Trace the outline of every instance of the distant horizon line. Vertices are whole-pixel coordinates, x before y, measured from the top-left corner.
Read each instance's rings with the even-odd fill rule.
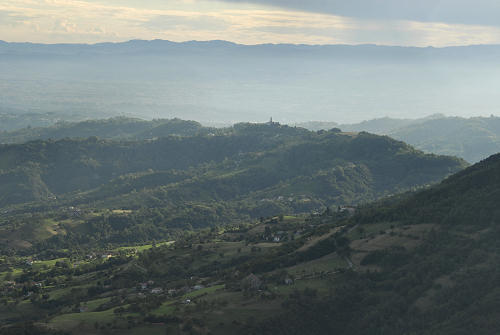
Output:
[[[352,125],[356,125],[361,123],[384,120],[415,121],[449,119],[462,119],[467,120],[480,118],[484,119],[491,118],[500,118],[500,115],[496,115],[492,113],[482,114],[476,115],[464,116],[442,113],[432,113],[416,117],[398,117],[387,115],[370,118],[354,122],[342,122],[325,119],[290,120],[280,120],[280,118],[270,117],[271,121],[286,125],[295,125],[313,122],[330,123],[334,123],[339,126]],[[59,120],[54,124],[63,123],[74,124],[78,123],[95,121],[124,120],[155,121],[153,120],[176,120],[197,122],[201,124],[218,124],[233,125],[241,123],[262,124],[270,123],[269,119],[265,120],[236,120],[210,121],[194,118],[184,118],[180,116],[160,117],[148,117],[131,114],[121,114],[119,115],[111,115],[101,118],[92,117],[84,119],[71,121],[69,120]],[[0,115],[7,115],[8,113],[4,114],[0,112]],[[37,113],[25,113],[28,114],[39,114]],[[44,126],[35,128],[46,128]],[[52,112],[46,113],[51,114]],[[23,115],[24,113],[19,114]]]
[[[208,40],[197,40],[175,41],[164,39],[133,39],[116,42],[109,41],[107,42],[83,43],[73,43],[69,42],[59,43],[43,43],[26,41],[22,42],[14,41],[8,41],[0,39],[0,44],[16,44],[33,45],[56,46],[66,45],[69,46],[92,46],[125,44],[135,42],[146,42],[150,43],[155,42],[163,42],[175,44],[206,43],[223,43],[238,46],[256,47],[259,46],[291,46],[314,47],[330,47],[334,46],[355,47],[371,46],[372,47],[392,48],[437,49],[462,48],[473,47],[496,46],[500,46],[500,44],[470,44],[447,46],[442,46],[438,47],[434,46],[392,45],[386,44],[368,43],[350,44],[343,43],[333,44],[317,44],[295,43],[267,43],[249,44],[239,43],[227,40],[218,39]]]

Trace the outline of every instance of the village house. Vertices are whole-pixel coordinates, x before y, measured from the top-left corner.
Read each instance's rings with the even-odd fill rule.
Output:
[[[153,288],[151,291],[152,294],[159,294],[163,293],[163,289],[161,288]]]
[[[15,281],[6,281],[5,284],[5,286],[10,287],[16,287],[17,285]]]
[[[356,209],[354,206],[339,206],[338,211],[341,213],[347,213],[349,215],[353,215],[355,213]]]

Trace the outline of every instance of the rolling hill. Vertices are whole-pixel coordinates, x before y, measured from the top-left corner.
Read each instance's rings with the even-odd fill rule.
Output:
[[[292,125],[313,131],[328,130],[335,128],[341,129],[345,132],[366,132],[382,135],[386,135],[405,142],[425,152],[441,155],[448,155],[460,157],[470,162],[474,163],[500,151],[500,117],[475,117],[471,118],[447,117],[441,114],[436,114],[428,117],[417,119],[407,119],[379,118],[355,124],[344,124],[340,125],[334,122],[313,121],[309,122],[296,123]],[[104,139],[127,140],[138,140],[159,138],[172,135],[183,136],[221,134],[230,131],[230,129],[205,127],[194,121],[186,121],[178,119],[145,121],[140,119],[118,117],[104,120],[92,120],[77,122],[60,122],[53,126],[24,128],[13,131],[0,132],[0,143],[23,143],[28,141],[71,138],[84,138],[94,136]]]
[[[18,334],[32,327],[48,332],[70,332],[75,335],[117,332],[124,334],[146,333],[199,334],[333,334],[496,334],[500,328],[498,289],[500,252],[496,242],[500,233],[497,205],[500,195],[500,155],[496,155],[447,178],[440,183],[422,190],[397,195],[357,207],[353,212],[330,208],[321,213],[269,217],[256,221],[235,223],[215,228],[178,234],[174,241],[110,249],[98,249],[98,257],[75,253],[70,256],[61,252],[56,259],[44,260],[38,252],[34,264],[26,265],[34,254],[5,258],[2,275],[15,280],[4,284],[4,296],[8,303],[0,306],[2,330],[7,334]],[[133,213],[125,210],[108,217],[110,225],[120,225]]]
[[[38,141],[0,146],[0,178],[6,182],[0,192],[0,204],[3,209],[5,247],[30,244],[40,249],[47,248],[47,242],[54,248],[68,248],[75,244],[95,245],[148,242],[155,238],[166,238],[176,231],[198,229],[257,219],[282,213],[308,213],[332,206],[361,204],[392,194],[434,183],[466,166],[464,161],[451,157],[427,155],[401,142],[368,133],[346,134],[333,130],[326,133],[273,124],[238,124],[233,127],[205,135],[165,137],[153,140],[115,141],[95,138]],[[115,210],[131,211],[130,215],[113,224],[116,215],[105,214]],[[77,220],[70,219],[74,212],[68,208],[78,208]],[[20,236],[14,227],[26,227]],[[54,234],[39,234],[40,230]]]
[[[386,135],[405,142],[423,151],[437,154],[461,157],[469,162],[475,163],[492,155],[500,152],[500,118],[495,116],[487,117],[473,117],[469,118],[455,117],[445,117],[444,115],[436,114],[426,118],[416,119],[401,119],[383,118],[371,120],[355,124],[338,125],[337,127],[345,131],[366,131],[377,134]],[[322,126],[316,125],[314,129],[330,129],[329,123]]]
[[[100,120],[89,120],[77,122],[59,122],[54,125],[46,127],[32,127],[9,131],[0,132],[0,143],[22,143],[37,140],[46,140],[50,139],[54,140],[68,138],[86,138],[94,136],[104,139],[131,140],[153,139],[159,137],[164,137],[173,135],[178,136],[190,136],[203,133],[206,134],[215,131],[209,128],[205,128],[200,124],[194,121],[186,121],[178,119],[144,121],[146,120],[122,117]]]

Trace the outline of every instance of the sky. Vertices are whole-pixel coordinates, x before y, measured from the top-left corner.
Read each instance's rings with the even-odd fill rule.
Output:
[[[57,43],[83,43],[116,42],[138,39],[162,39],[174,41],[203,40],[224,40],[245,44],[276,43],[317,44],[368,44],[437,47],[478,44],[500,44],[500,1],[496,0],[227,0],[223,1],[207,0],[0,0],[0,40],[11,42]]]

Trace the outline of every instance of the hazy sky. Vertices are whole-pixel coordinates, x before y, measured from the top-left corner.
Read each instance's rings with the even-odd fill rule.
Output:
[[[373,43],[388,45],[441,46],[479,44],[500,44],[500,0],[494,0],[228,0],[224,1],[202,0],[0,0],[0,39],[7,41],[53,43],[91,43],[107,41],[123,41],[133,39],[165,39],[175,41],[219,39],[248,44],[268,43],[347,44]]]

